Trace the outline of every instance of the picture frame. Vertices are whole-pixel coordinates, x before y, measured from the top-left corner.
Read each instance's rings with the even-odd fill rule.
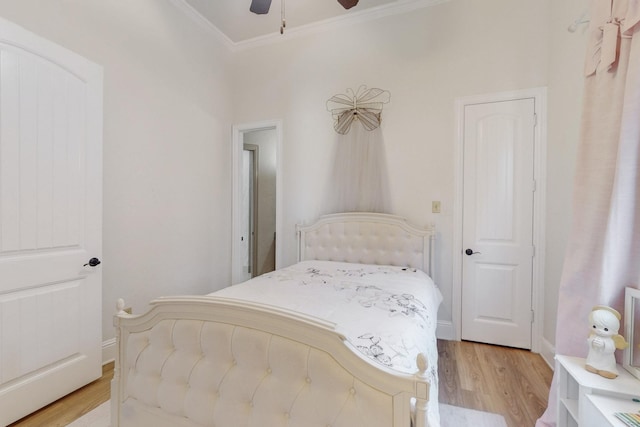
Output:
[[[640,380],[640,289],[626,287],[625,292],[624,327],[624,335],[629,344],[623,353],[623,368]]]

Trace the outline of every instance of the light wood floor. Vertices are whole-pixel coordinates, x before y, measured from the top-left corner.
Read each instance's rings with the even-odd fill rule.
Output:
[[[503,415],[509,427],[532,427],[545,409],[552,376],[552,371],[539,355],[527,351],[469,342],[438,341],[439,354],[440,402],[456,406],[497,413]],[[29,416],[11,425],[10,427],[62,427],[82,416],[110,398],[110,382],[113,375],[113,363],[105,365],[102,378]]]
[[[503,415],[509,427],[532,427],[546,408],[549,390],[553,373],[542,357],[529,351],[468,342],[438,341],[439,355],[439,402],[451,405],[496,413]]]

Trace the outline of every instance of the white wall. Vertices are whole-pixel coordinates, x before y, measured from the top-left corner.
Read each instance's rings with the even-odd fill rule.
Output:
[[[391,90],[391,103],[385,106],[383,121],[394,211],[420,225],[435,221],[440,231],[437,281],[446,297],[439,318],[451,319],[453,204],[454,101],[456,97],[549,85],[547,223],[544,338],[550,347],[554,346],[556,301],[571,210],[571,192],[581,99],[585,32],[568,33],[565,27],[585,9],[587,0],[556,2],[549,0],[456,0],[426,9],[232,54],[165,0],[0,0],[0,15],[105,66],[104,165],[104,339],[112,337],[111,315],[116,297],[124,297],[136,312],[143,310],[147,301],[161,294],[206,292],[225,285],[230,281],[230,124],[284,119],[284,264],[295,261],[295,223],[312,221],[322,210],[321,202],[328,179],[334,135],[325,102],[332,95],[363,84]],[[431,214],[431,200],[442,201],[442,214]]]
[[[103,288],[103,338],[107,340],[114,335],[111,320],[117,298],[122,297],[138,312],[144,310],[149,300],[160,295],[209,292],[230,282],[230,144],[231,115],[228,76],[229,54],[220,43],[199,28],[167,0],[0,0],[0,15],[97,63],[104,66],[104,189]]]
[[[322,210],[321,203],[328,177],[334,136],[331,117],[325,108],[325,101],[333,95],[363,84],[390,90],[391,102],[384,107],[382,124],[388,160],[393,211],[421,226],[436,221],[440,235],[436,279],[445,297],[439,316],[441,320],[451,320],[453,204],[454,196],[454,101],[456,97],[518,89],[546,86],[548,79],[550,0],[453,0],[442,4],[421,10],[236,53],[234,73],[235,123],[242,123],[277,118],[283,118],[284,227],[283,246],[285,265],[296,261],[294,224],[313,220]],[[431,214],[432,200],[442,201],[442,214]]]

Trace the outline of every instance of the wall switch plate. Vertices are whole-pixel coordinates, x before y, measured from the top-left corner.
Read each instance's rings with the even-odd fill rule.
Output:
[[[440,201],[433,201],[432,204],[432,213],[440,213],[441,209],[441,205]]]

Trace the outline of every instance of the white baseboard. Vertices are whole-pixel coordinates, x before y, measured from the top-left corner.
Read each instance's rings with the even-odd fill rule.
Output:
[[[541,340],[540,354],[545,362],[549,365],[553,371],[555,367],[555,346],[543,337]]]
[[[444,320],[438,320],[437,326],[436,335],[438,339],[449,340],[455,340],[455,330],[452,321]]]
[[[102,345],[102,364],[104,365],[115,360],[116,350],[116,341],[115,337],[110,339],[103,342]]]

